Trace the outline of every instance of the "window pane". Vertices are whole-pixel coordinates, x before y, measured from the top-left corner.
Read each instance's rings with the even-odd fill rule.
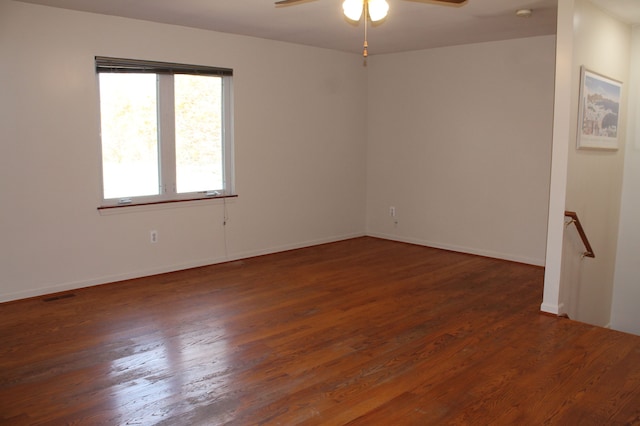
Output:
[[[222,128],[222,78],[213,76],[180,75],[175,74],[175,101],[176,167],[177,192],[181,193],[223,189]]]
[[[152,195],[159,195],[158,144],[157,117],[157,87],[155,74],[133,74],[99,73],[102,144],[104,199]]]

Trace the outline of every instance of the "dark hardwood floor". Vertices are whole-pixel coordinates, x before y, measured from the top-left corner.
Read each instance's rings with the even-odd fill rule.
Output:
[[[615,425],[640,424],[640,338],[539,313],[543,286],[543,268],[366,237],[234,262],[79,290],[60,295],[0,304],[0,424],[139,425],[295,424],[414,425],[466,424],[473,425]]]

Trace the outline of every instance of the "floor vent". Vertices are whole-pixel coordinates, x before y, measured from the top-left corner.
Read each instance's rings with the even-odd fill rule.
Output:
[[[66,293],[68,294],[64,294],[50,297],[43,299],[44,302],[50,302],[62,299],[70,298],[75,297],[75,294],[71,293]]]

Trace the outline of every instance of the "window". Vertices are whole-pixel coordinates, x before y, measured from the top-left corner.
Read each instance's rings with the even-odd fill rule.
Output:
[[[231,90],[232,70],[227,69],[135,60],[96,57],[96,67],[99,79],[102,156],[103,206],[139,204],[229,196],[233,194],[232,169],[232,107]]]

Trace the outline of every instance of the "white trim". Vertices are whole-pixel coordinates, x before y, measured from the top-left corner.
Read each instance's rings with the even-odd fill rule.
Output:
[[[170,200],[180,198],[177,192],[176,161],[176,152],[177,140],[176,142],[175,80],[174,75],[157,74],[157,117],[158,133],[157,137],[158,143],[158,156],[159,174],[158,179],[159,185],[157,198],[163,200]]]
[[[119,274],[107,275],[102,277],[86,280],[57,284],[45,285],[44,287],[0,295],[0,303],[41,296],[53,293],[78,289],[126,280],[139,278],[216,264],[286,251],[296,249],[345,240],[353,238],[365,236],[365,233],[354,233],[345,235],[306,241],[300,243],[290,244],[264,249],[233,254],[227,257],[221,257],[209,258],[166,266],[140,270]]]
[[[299,243],[282,245],[265,249],[253,250],[229,255],[228,261],[231,261],[250,258],[270,254],[276,253],[308,247],[351,239],[366,236],[366,233],[354,233],[340,236],[336,236],[328,238],[324,238],[315,240],[311,240]]]
[[[53,293],[72,290],[144,277],[233,261],[313,246],[367,236],[402,242],[440,249],[447,250],[539,266],[544,266],[543,260],[471,248],[445,244],[441,244],[414,238],[400,238],[394,235],[379,233],[359,233],[354,233],[277,246],[258,250],[253,250],[231,254],[225,257],[206,258],[195,261],[176,264],[159,268],[155,268],[133,271],[126,273],[109,275],[93,279],[40,287],[36,289],[0,295],[0,303],[41,296]],[[558,314],[562,312],[561,306],[543,304],[541,310],[549,313]]]
[[[436,243],[424,240],[412,238],[401,238],[397,236],[380,233],[359,233],[354,233],[277,246],[258,250],[253,250],[231,254],[227,256],[203,259],[156,268],[134,271],[126,273],[109,275],[93,279],[47,286],[25,291],[6,294],[0,296],[0,303],[60,292],[144,277],[222,263],[308,247],[366,236],[402,242],[440,249],[516,262],[538,266],[544,266],[543,259],[537,259],[459,246]],[[558,314],[562,312],[561,306],[543,304],[541,310],[549,313]]]
[[[524,256],[515,256],[511,254],[467,247],[441,243],[419,239],[374,232],[370,232],[366,234],[373,237],[420,245],[428,247],[470,254],[510,261],[537,266],[544,266],[544,259],[540,258],[532,258]]]
[[[235,139],[234,116],[234,101],[233,80],[230,76],[222,79],[222,132],[222,136],[223,176],[223,187],[226,195],[235,194]]]
[[[566,312],[564,312],[564,306],[563,304],[555,305],[542,302],[540,309],[543,312],[556,315],[561,315]]]
[[[109,275],[92,279],[52,285],[30,290],[6,294],[0,296],[0,303],[44,295],[58,292],[78,289],[131,279],[139,278],[181,270],[205,266],[212,264],[225,262],[225,258],[214,258],[210,259],[204,259],[199,261],[189,262],[167,266],[136,271],[120,274]]]

